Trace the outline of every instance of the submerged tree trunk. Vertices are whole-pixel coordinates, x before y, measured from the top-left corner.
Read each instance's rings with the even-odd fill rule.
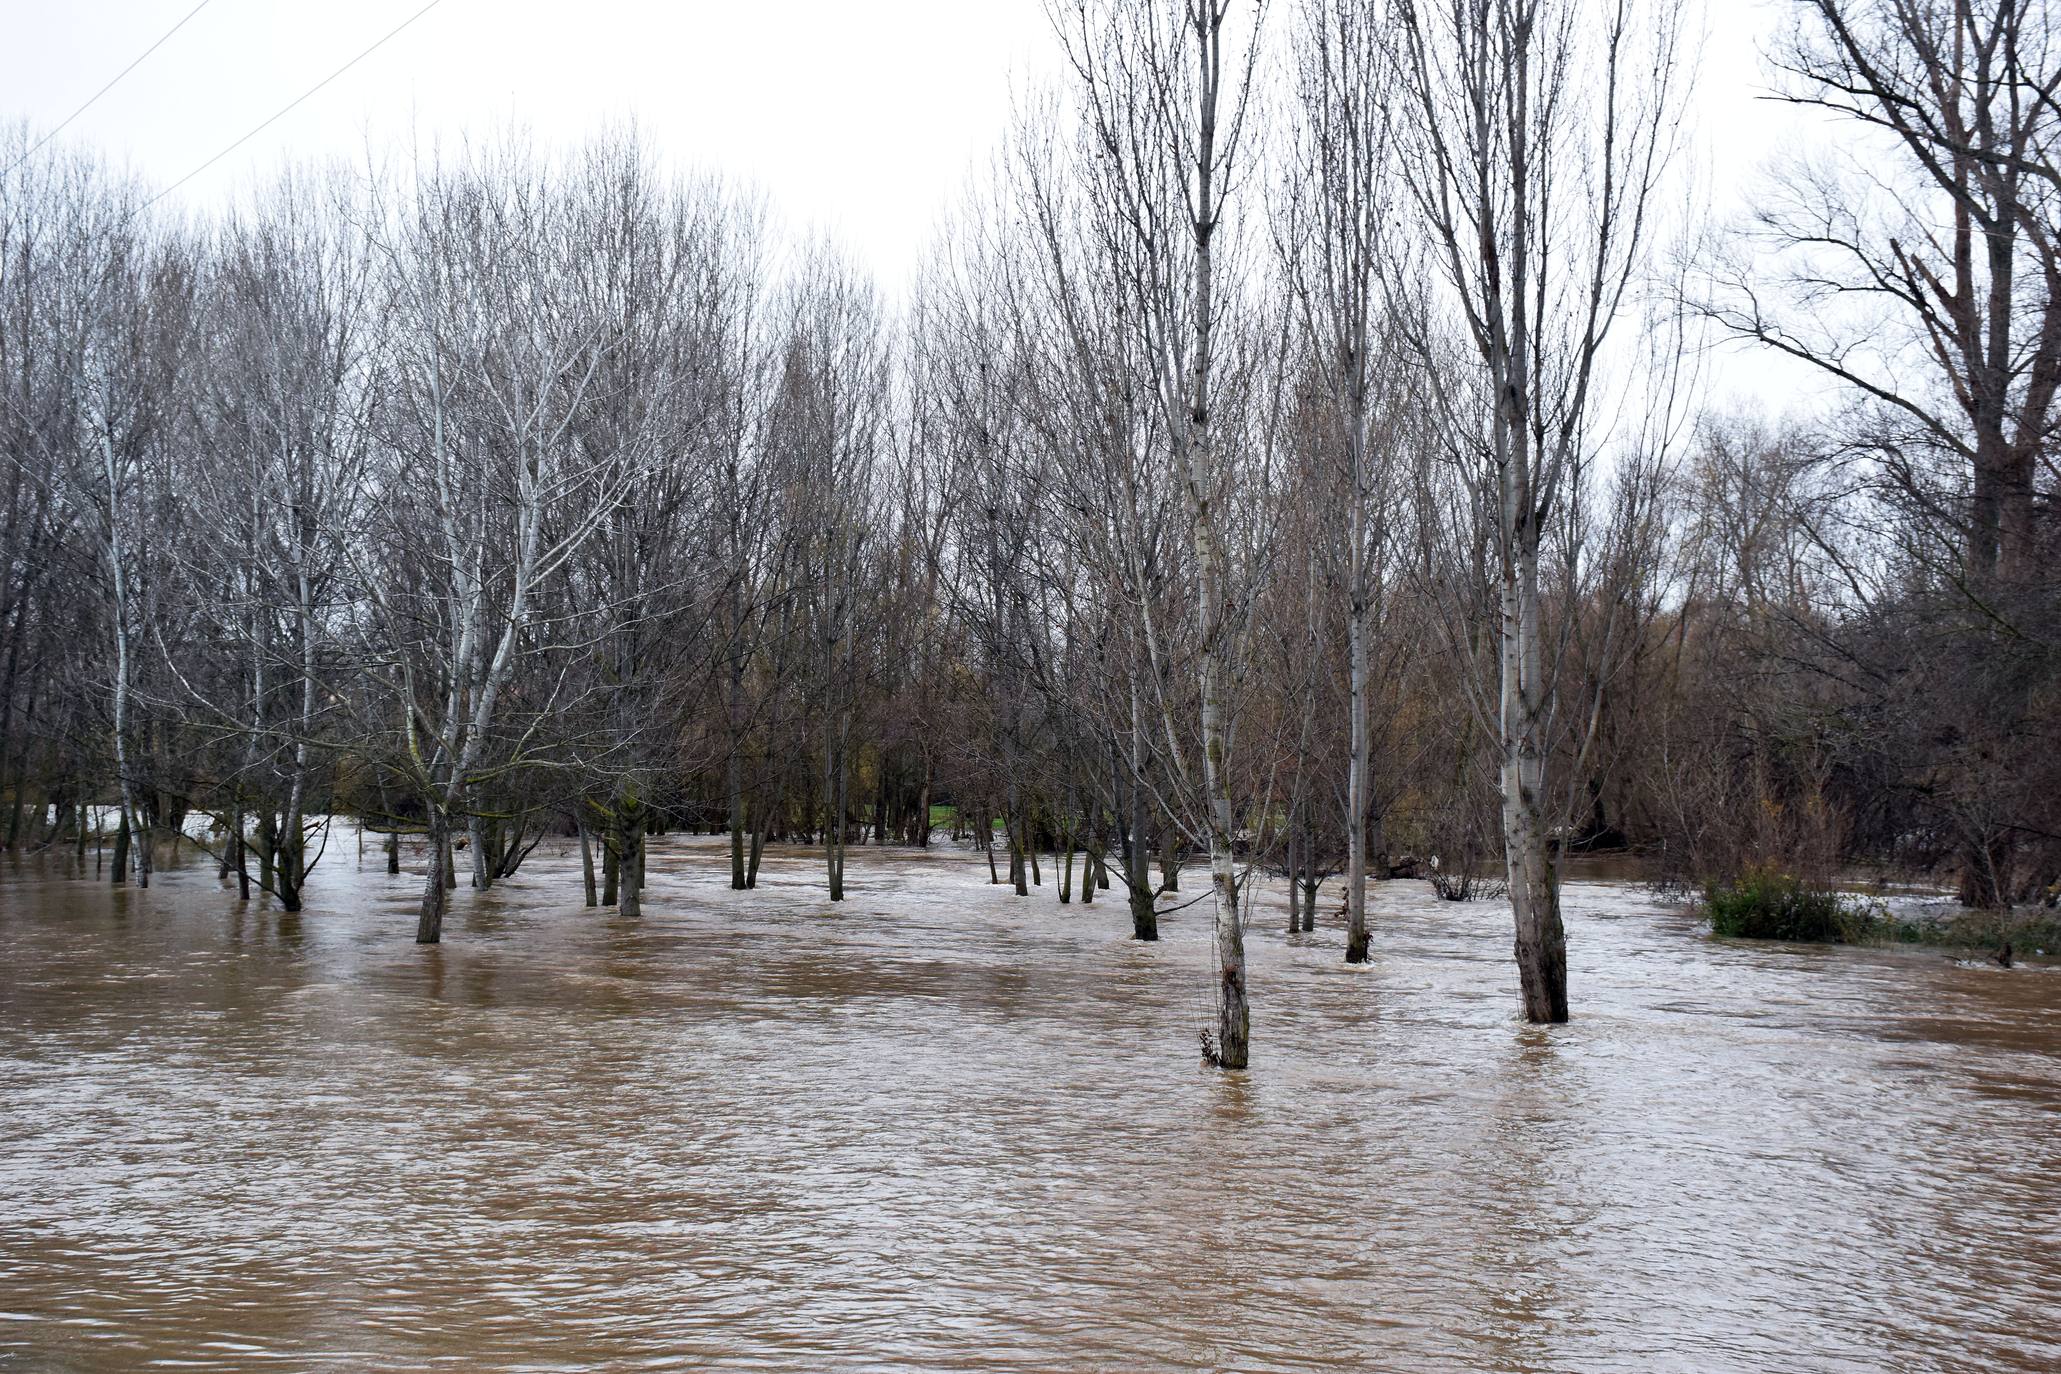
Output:
[[[846,840],[846,784],[844,758],[834,742],[827,747],[825,768],[825,820],[823,837],[829,900],[836,902],[844,901],[844,855]]]
[[[250,898],[250,883],[246,850],[245,830],[246,818],[240,805],[233,813],[229,842],[225,849],[225,866],[234,872],[237,881],[239,900],[247,903]]]
[[[621,805],[618,845],[616,904],[621,914],[628,917],[641,917],[641,893],[644,881],[645,819],[641,805],[633,800]]]
[[[1544,816],[1541,661],[1535,532],[1529,540],[1520,532],[1514,557],[1508,561],[1504,578],[1501,701],[1503,749],[1502,804],[1507,880],[1516,928],[1515,953],[1519,968],[1524,1014],[1529,1022],[1556,1023],[1568,1020],[1565,935],[1559,907],[1559,882]],[[1506,479],[1506,522],[1521,531],[1529,522],[1508,504],[1516,499]]]
[[[590,909],[599,905],[591,833],[589,827],[582,821],[577,824],[582,868],[582,884],[584,905]]]
[[[1205,517],[1195,520],[1198,563],[1205,570],[1198,580],[1201,618],[1205,628],[1200,687],[1205,786],[1212,886],[1215,900],[1214,946],[1215,960],[1216,1020],[1213,1056],[1220,1068],[1244,1069],[1249,1063],[1249,1008],[1239,891],[1234,852],[1234,830],[1227,761],[1228,732],[1222,696],[1229,666],[1221,593],[1228,580],[1210,523]]]
[[[1300,850],[1301,840],[1300,829],[1291,823],[1287,844],[1287,853],[1285,867],[1288,892],[1288,933],[1293,934],[1300,932],[1302,918],[1300,872],[1301,865]]]
[[[128,751],[128,709],[131,677],[128,608],[126,542],[124,538],[125,500],[106,409],[102,405],[95,413],[107,487],[107,535],[105,552],[114,602],[112,616],[116,656],[112,722],[117,784],[122,815],[113,868],[113,883],[127,883],[127,861],[136,804]]]
[[[449,888],[447,881],[452,860],[448,820],[440,809],[432,808],[428,836],[428,860],[416,938],[417,944],[435,944],[440,942],[442,925],[447,910]]]
[[[1124,790],[1128,806],[1128,816],[1123,829],[1123,852],[1127,898],[1133,925],[1133,938],[1142,941],[1156,941],[1158,937],[1156,893],[1152,883],[1145,786],[1141,776],[1144,755],[1143,720],[1139,699],[1139,688],[1134,676],[1132,684],[1133,733],[1129,780]]]
[[[258,882],[261,888],[270,891],[275,887],[275,867],[277,860],[277,826],[268,800],[265,809],[260,812],[257,825],[255,846],[259,862]]]
[[[1005,809],[1003,818],[1010,859],[1010,878],[1017,896],[1028,896],[1027,869],[1025,854],[1027,841],[1024,832],[1024,814],[1013,765],[1005,782]],[[1010,752],[1013,758],[1013,746]]]
[[[302,910],[301,894],[304,860],[304,839],[297,817],[283,834],[276,876],[276,892],[283,912],[292,913]]]
[[[733,890],[747,889],[746,854],[746,809],[742,775],[742,764],[734,723],[736,707],[732,703],[732,732],[726,768],[726,786],[731,877],[729,882]],[[733,698],[736,689],[733,682]]]
[[[1158,935],[1156,900],[1148,875],[1144,880],[1128,885],[1127,898],[1133,926],[1133,938],[1140,941],[1157,941]]]
[[[1249,1008],[1229,769],[1230,724],[1224,699],[1235,670],[1235,638],[1231,623],[1229,558],[1219,530],[1220,506],[1230,495],[1211,426],[1213,394],[1210,374],[1215,310],[1212,237],[1218,215],[1212,184],[1216,169],[1216,64],[1222,37],[1201,9],[1193,13],[1201,71],[1197,129],[1192,328],[1185,408],[1186,431],[1177,437],[1196,568],[1196,606],[1201,635],[1198,678],[1206,830],[1215,906],[1214,932],[1216,1017],[1213,1058],[1224,1069],[1244,1069],[1249,1063]]]
[[[491,886],[492,878],[487,861],[487,847],[483,819],[475,814],[467,820],[467,834],[470,852],[470,884],[474,889],[483,890]]]
[[[1369,597],[1362,581],[1365,571],[1356,569],[1349,620],[1349,743],[1347,815],[1347,931],[1345,961],[1349,964],[1363,963],[1367,957],[1369,940],[1366,913],[1367,860],[1366,819],[1369,806],[1369,746],[1367,712],[1368,651],[1366,622]],[[1352,552],[1356,563],[1365,557],[1359,546],[1362,501],[1355,499],[1353,517],[1355,546]],[[1356,465],[1355,487],[1360,483]]]

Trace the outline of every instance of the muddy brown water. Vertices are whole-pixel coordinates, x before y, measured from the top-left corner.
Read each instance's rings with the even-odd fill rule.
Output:
[[[1202,1068],[1206,903],[1169,916],[1160,945],[1130,942],[1123,906],[1014,899],[965,854],[851,851],[848,903],[829,906],[810,855],[775,852],[760,890],[733,894],[714,841],[659,841],[640,921],[580,909],[571,855],[544,853],[488,896],[460,893],[442,948],[411,944],[414,876],[393,877],[336,843],[299,918],[233,902],[199,864],[161,873],[150,892],[110,890],[31,863],[0,873],[0,1369],[561,1370],[2053,1370],[2061,1367],[2061,971],[1954,964],[1936,953],[1726,945],[1630,884],[1572,883],[1567,891],[1575,1022],[1547,1030],[1518,1024],[1506,908],[1436,903],[1414,882],[1379,888],[1372,963],[1346,969],[1337,928],[1291,939],[1276,892],[1255,913],[1253,1070],[1231,1077]]]

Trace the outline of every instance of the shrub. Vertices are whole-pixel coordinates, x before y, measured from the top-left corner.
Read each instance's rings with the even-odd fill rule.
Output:
[[[1471,867],[1433,869],[1429,875],[1429,880],[1436,894],[1443,900],[1457,902],[1476,900],[1494,900],[1507,895],[1507,883],[1499,879],[1477,875]]]
[[[1778,870],[1752,868],[1734,880],[1706,884],[1703,904],[1714,934],[1724,937],[1833,943],[1851,943],[1867,937],[1872,923],[1868,912],[1838,892]]]

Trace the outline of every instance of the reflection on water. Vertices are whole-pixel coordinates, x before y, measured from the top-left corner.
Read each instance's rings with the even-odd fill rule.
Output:
[[[198,866],[162,873],[150,892],[115,892],[30,865],[0,876],[0,1368],[565,1369],[1684,1370],[2050,1370],[2061,1366],[2061,974],[1956,965],[1934,954],[1718,944],[1629,886],[1573,884],[1567,898],[1578,1021],[1550,1030],[1518,1024],[1506,909],[1432,902],[1414,882],[1379,889],[1373,962],[1345,968],[1337,931],[1283,938],[1279,910],[1254,921],[1254,1070],[1242,1077],[1200,1067],[1195,1034],[1208,1015],[1203,905],[1165,919],[1162,945],[1129,942],[1123,907],[1016,900],[963,855],[852,853],[849,902],[830,907],[808,855],[772,854],[761,890],[734,894],[714,844],[673,839],[656,846],[642,920],[580,909],[575,855],[538,853],[518,878],[480,898],[461,891],[442,948],[411,944],[416,879],[335,845],[302,918],[237,904]]]

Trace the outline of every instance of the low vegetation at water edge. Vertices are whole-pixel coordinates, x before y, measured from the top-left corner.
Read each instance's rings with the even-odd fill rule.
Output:
[[[2061,950],[2061,913],[2051,909],[1992,911],[1969,910],[1939,917],[1898,917],[1881,903],[1776,869],[1758,868],[1731,879],[1704,885],[1702,912],[1711,922],[1712,933],[1720,937],[1827,943],[1895,943],[2032,953]]]
[[[1733,880],[1707,884],[1704,891],[1704,912],[1711,922],[1713,934],[1726,937],[1852,944],[1868,937],[1877,919],[1860,901],[1830,888],[1772,869],[1751,869]]]

